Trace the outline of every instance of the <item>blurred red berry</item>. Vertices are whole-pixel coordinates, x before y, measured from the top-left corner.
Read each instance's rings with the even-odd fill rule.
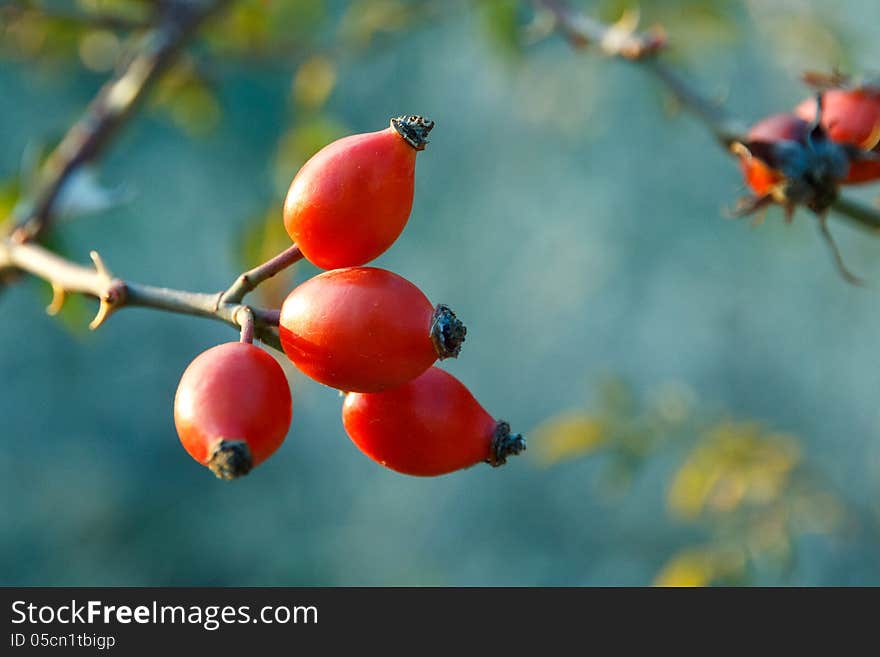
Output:
[[[855,146],[866,151],[872,151],[880,156],[880,87],[860,87],[851,89],[830,89],[824,92],[822,98],[822,116],[821,123],[831,140],[837,143]],[[847,175],[841,182],[848,183],[863,183],[880,179],[880,161],[852,161]],[[810,98],[802,102],[795,111],[798,116],[807,121],[814,121],[817,105],[814,99]]]

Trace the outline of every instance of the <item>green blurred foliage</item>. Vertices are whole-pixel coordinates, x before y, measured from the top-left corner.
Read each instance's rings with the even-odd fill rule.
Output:
[[[271,56],[284,53],[287,48],[300,53],[327,24],[328,16],[326,4],[323,0],[286,0],[282,2],[268,2],[264,0],[244,0],[235,3],[204,32],[208,45],[224,54],[242,54],[250,57]]]
[[[556,415],[535,429],[530,447],[546,468],[572,459],[605,457],[602,486],[619,494],[631,489],[637,474],[661,455],[680,454],[679,460],[666,485],[666,498],[670,521],[693,525],[706,537],[700,544],[686,546],[672,554],[654,580],[661,586],[691,586],[749,584],[754,570],[768,567],[783,575],[795,561],[797,540],[805,534],[831,535],[847,527],[851,515],[842,500],[804,458],[799,439],[792,435],[769,431],[755,421],[732,421],[720,413],[701,410],[692,389],[677,383],[661,386],[643,403],[623,381],[612,380],[600,388],[596,410],[569,410]]]
[[[6,222],[10,220],[12,212],[17,203],[21,193],[21,183],[19,177],[16,176],[0,181],[0,230],[3,230]]]
[[[461,6],[459,0],[449,0],[440,4],[429,0],[352,0],[346,8],[340,21],[337,32],[339,39],[350,48],[362,49],[377,45],[385,39],[397,33],[424,25],[436,16],[455,11]]]
[[[151,0],[75,0],[73,4],[82,10],[86,15],[97,16],[108,16],[120,19],[129,20],[134,22],[145,21],[156,3]],[[45,2],[39,3],[33,3],[44,7],[49,3]],[[51,4],[59,5],[64,3],[55,2]]]
[[[222,110],[213,88],[205,76],[200,73],[196,66],[196,62],[191,58],[182,58],[159,82],[151,98],[153,108],[167,114],[175,124],[191,136],[203,136],[213,131],[221,120]]]
[[[295,73],[292,92],[294,102],[301,107],[311,110],[318,110],[326,103],[335,86],[337,78],[336,66],[331,58],[320,55],[315,55],[304,60]]]
[[[483,29],[490,43],[501,53],[505,55],[521,55],[522,46],[524,15],[527,15],[525,4],[516,0],[478,0],[477,6]]]
[[[279,139],[275,160],[274,169],[277,190],[282,193],[286,192],[291,180],[302,164],[325,145],[345,135],[349,132],[343,123],[329,116],[319,115],[315,116],[304,116],[293,124]]]
[[[14,0],[0,5],[0,53],[46,63],[64,62],[75,56],[86,69],[98,72],[109,71],[121,54],[122,36],[126,31],[148,25],[152,11],[151,3],[141,0],[80,0],[72,2]]]
[[[3,37],[0,41],[0,48],[5,55],[37,60],[66,58],[76,52],[81,37],[88,30],[87,26],[66,19],[49,16],[37,11],[27,10],[13,11],[6,7],[0,14]]]
[[[783,66],[798,74],[808,69],[827,66],[829,62],[841,70],[850,70],[856,60],[858,44],[849,38],[839,19],[833,3],[814,3],[801,0],[792,6],[779,3],[751,2],[749,6],[751,24],[761,35],[770,48],[767,55],[775,64]]]
[[[692,410],[694,392],[682,384],[669,384],[658,388],[649,402],[641,402],[623,380],[611,379],[599,387],[597,409],[593,411],[567,411],[560,416],[552,417],[534,431],[534,450],[539,461],[548,466],[567,459],[601,453],[606,457],[608,466],[598,484],[601,491],[618,494],[625,492],[650,456],[659,452],[680,432],[689,428],[695,420]]]

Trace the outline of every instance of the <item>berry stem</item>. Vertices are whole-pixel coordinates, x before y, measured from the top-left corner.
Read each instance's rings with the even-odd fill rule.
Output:
[[[236,311],[235,317],[237,322],[241,328],[240,335],[240,342],[248,344],[253,344],[255,326],[254,315],[251,309],[247,306],[243,306]]]
[[[221,303],[240,303],[246,295],[266,280],[270,278],[299,261],[304,257],[298,246],[294,245],[260,265],[239,275],[230,287],[221,296]]]
[[[511,434],[510,426],[507,422],[502,420],[497,423],[492,442],[490,458],[486,461],[493,467],[498,467],[504,465],[507,461],[508,456],[517,455],[526,450],[526,439],[520,434]]]

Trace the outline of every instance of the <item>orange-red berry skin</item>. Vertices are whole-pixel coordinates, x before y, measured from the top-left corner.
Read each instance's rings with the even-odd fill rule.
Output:
[[[765,142],[792,141],[802,143],[806,136],[809,128],[808,122],[797,116],[787,113],[780,113],[762,119],[751,128],[747,136],[748,141]],[[759,197],[769,194],[774,187],[783,180],[783,174],[769,166],[759,158],[742,156],[740,160],[741,169],[747,186]]]
[[[414,285],[400,276],[380,268],[354,267],[326,272],[306,281],[292,291],[282,305],[279,328],[281,341],[286,354],[303,373],[320,383],[345,391],[377,391],[403,384],[425,371],[439,357],[430,335],[434,308],[425,295]]]
[[[842,144],[848,144],[880,154],[880,87],[862,87],[853,89],[829,89],[822,94],[822,124],[832,141]],[[842,182],[853,184],[874,181],[880,179],[880,162],[866,161],[852,161],[847,177]],[[807,121],[815,120],[817,105],[814,98],[805,99],[796,109],[795,114]]]
[[[433,367],[415,379],[399,387],[379,393],[349,393],[345,398],[342,414],[343,423],[347,433],[358,448],[373,460],[400,473],[419,476],[436,476],[462,469],[491,459],[494,439],[498,424],[458,379],[441,369]]]
[[[292,402],[289,386],[282,368],[272,356],[252,344],[231,342],[218,345],[202,353],[193,360],[182,375],[174,401],[174,422],[183,447],[199,463],[207,465],[217,442],[221,440],[240,440],[247,443],[254,466],[266,460],[283,442],[289,429],[292,415]]]
[[[384,130],[346,137],[327,145],[306,162],[292,181],[283,208],[284,225],[289,235],[309,261],[324,270],[361,265],[374,259],[388,249],[403,231],[412,209],[414,190],[414,173],[417,151],[404,140],[393,127]]]

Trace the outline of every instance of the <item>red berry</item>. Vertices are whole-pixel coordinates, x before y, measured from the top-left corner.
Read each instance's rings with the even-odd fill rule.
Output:
[[[808,122],[792,114],[783,113],[770,116],[756,123],[750,130],[747,136],[748,142],[760,142],[773,143],[781,141],[791,141],[803,144],[809,130]],[[767,195],[784,177],[782,173],[757,157],[742,156],[739,161],[746,183],[756,196],[761,197]]]
[[[264,461],[282,444],[290,427],[292,408],[290,390],[283,369],[273,357],[252,344],[232,342],[215,346],[196,357],[185,370],[178,387],[174,403],[174,420],[182,445],[196,461],[208,467],[220,478],[232,479],[245,474],[253,467]]]
[[[402,232],[411,212],[414,190],[414,171],[417,151],[423,149],[433,123],[419,116],[393,118],[391,127],[381,131],[350,136],[336,141],[323,148],[302,167],[293,180],[284,203],[283,214],[286,230],[308,260],[319,267],[327,269],[361,265],[375,258],[389,248]]]
[[[394,273],[378,268],[355,267],[326,272],[307,281],[293,290],[282,305],[280,320],[280,336],[285,353],[302,372],[317,381],[340,390],[362,392],[377,391],[403,384],[422,373],[438,359],[457,356],[466,331],[447,306],[434,307],[416,286]]]
[[[352,441],[370,458],[391,469],[406,474],[422,476],[435,476],[466,468],[481,462],[487,462],[494,466],[503,465],[508,455],[517,454],[525,449],[525,440],[520,435],[511,435],[507,422],[496,421],[476,400],[466,387],[452,375],[434,366],[417,378],[399,387],[379,393],[350,393],[346,395],[342,413],[343,424]]]
[[[822,98],[822,124],[832,141],[843,144],[849,144],[880,155],[880,87],[861,87],[852,89],[831,89],[824,92]],[[861,183],[880,179],[880,162],[868,161],[852,161],[848,175],[842,182],[851,183]],[[811,98],[801,103],[795,110],[797,115],[807,121],[811,121],[815,118],[817,106],[815,99]]]

